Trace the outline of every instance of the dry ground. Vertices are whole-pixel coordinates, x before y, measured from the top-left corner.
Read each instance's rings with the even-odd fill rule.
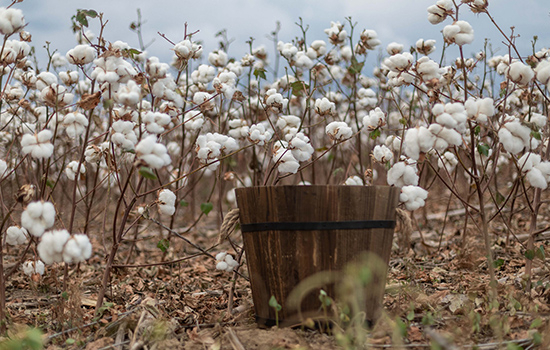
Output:
[[[399,226],[390,264],[384,303],[385,311],[379,322],[369,331],[336,326],[328,333],[305,329],[260,329],[254,323],[250,290],[246,278],[215,270],[215,259],[197,253],[188,243],[173,236],[166,254],[157,247],[159,233],[158,226],[144,222],[137,239],[124,245],[119,253],[117,262],[120,266],[114,269],[105,306],[97,317],[93,314],[106,254],[102,240],[96,238],[94,256],[88,263],[69,268],[65,293],[63,280],[64,266],[49,268],[43,278],[34,282],[19,272],[11,277],[7,285],[10,336],[17,338],[28,334],[27,325],[42,328],[46,348],[107,349],[339,349],[346,336],[353,333],[365,337],[370,348],[441,349],[517,349],[550,349],[550,285],[548,269],[541,252],[546,251],[549,234],[541,233],[537,245],[540,251],[534,259],[534,288],[530,294],[525,292],[524,265],[526,220],[515,220],[511,225],[518,237],[509,236],[501,223],[494,220],[490,226],[494,243],[498,285],[496,298],[489,297],[489,277],[483,241],[471,219],[465,224],[465,213],[459,207],[445,214],[446,203],[443,195],[441,202],[434,201],[429,209],[414,214],[412,233],[406,234]],[[184,237],[204,248],[215,246],[218,238],[217,223],[197,227]],[[10,247],[5,261],[14,262],[20,251]],[[223,250],[235,250],[226,242],[210,251],[214,254]],[[541,228],[548,222],[543,214],[540,220]],[[234,244],[239,244],[239,233],[233,234]],[[232,289],[234,293],[233,302],[227,297]],[[186,257],[190,258],[170,263],[165,263]]]

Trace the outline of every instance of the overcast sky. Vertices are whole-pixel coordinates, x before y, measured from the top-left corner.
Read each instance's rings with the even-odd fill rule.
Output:
[[[289,41],[301,33],[295,24],[300,16],[309,27],[307,34],[308,42],[317,39],[326,39],[323,29],[330,27],[330,21],[346,22],[345,18],[349,16],[357,23],[357,35],[364,29],[374,29],[378,34],[383,47],[394,41],[408,46],[412,45],[420,38],[437,40],[438,48],[442,47],[441,30],[450,20],[438,25],[431,25],[427,20],[426,8],[437,0],[289,0],[220,0],[198,1],[164,0],[26,0],[13,6],[22,9],[40,59],[45,56],[43,47],[47,40],[51,43],[50,47],[64,54],[77,44],[70,29],[71,18],[79,8],[93,9],[104,14],[104,18],[108,20],[105,36],[108,41],[122,40],[139,49],[137,35],[129,30],[129,24],[137,19],[137,8],[141,9],[144,24],[143,35],[145,43],[154,42],[147,49],[149,55],[159,56],[163,61],[171,61],[171,45],[156,33],[162,32],[175,43],[183,38],[184,22],[188,23],[189,31],[200,31],[194,38],[203,41],[206,52],[217,48],[216,32],[226,28],[229,38],[235,39],[229,50],[230,57],[240,58],[247,50],[246,42],[251,36],[256,39],[254,46],[263,44],[271,49],[272,43],[265,37],[275,29],[277,20],[281,22],[280,40]],[[516,40],[522,54],[529,54],[533,35],[539,35],[538,48],[550,46],[550,0],[491,0],[489,10],[504,31],[509,34],[511,26],[515,26],[515,33],[522,36]],[[490,38],[494,48],[500,48],[498,54],[508,53],[502,42],[502,37],[492,25],[485,14],[473,15],[464,7],[460,18],[470,22],[475,32],[475,41],[464,49],[470,54],[483,48],[484,38]],[[90,29],[97,34],[99,29],[97,20],[91,20]]]

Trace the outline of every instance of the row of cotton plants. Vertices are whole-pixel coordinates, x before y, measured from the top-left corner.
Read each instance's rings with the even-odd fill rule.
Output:
[[[78,42],[67,54],[53,53],[39,71],[30,56],[32,34],[25,31],[24,13],[14,8],[0,8],[0,32],[5,36],[0,55],[1,72],[0,167],[4,218],[2,232],[8,245],[25,244],[36,249],[25,249],[20,261],[26,274],[44,274],[44,264],[81,262],[93,256],[91,242],[108,242],[104,248],[109,254],[98,302],[100,307],[119,246],[141,219],[173,229],[191,209],[185,206],[196,192],[203,202],[215,202],[218,215],[235,205],[233,189],[237,186],[291,184],[333,184],[356,185],[385,184],[400,187],[403,208],[412,211],[424,206],[430,190],[419,186],[424,168],[431,168],[460,204],[481,211],[486,196],[507,195],[513,191],[495,187],[492,180],[503,166],[513,170],[512,181],[532,200],[533,188],[546,190],[550,177],[548,157],[547,108],[550,73],[549,50],[541,49],[530,56],[519,56],[509,37],[510,55],[491,56],[488,50],[478,51],[470,45],[475,38],[473,26],[457,17],[460,10],[489,15],[487,1],[441,0],[428,8],[428,20],[437,27],[432,35],[442,39],[420,39],[411,50],[397,43],[382,44],[373,29],[359,31],[355,22],[332,22],[325,31],[326,39],[309,42],[302,38],[277,42],[274,54],[251,42],[251,51],[241,57],[231,57],[221,49],[205,54],[193,34],[172,42],[173,61],[163,62],[149,52],[112,38],[97,37],[87,29],[88,19],[105,24],[102,15],[90,10],[80,11],[75,20]],[[460,170],[479,191],[478,204],[461,197],[452,176]],[[371,72],[365,65],[367,54],[379,52],[385,46],[383,61]],[[434,57],[436,46],[457,47],[460,57]],[[224,253],[217,258],[220,270],[232,270],[236,263]],[[90,229],[94,220],[104,223],[101,235]],[[206,206],[191,221],[201,220],[213,208]],[[285,63],[279,70],[277,57]]]

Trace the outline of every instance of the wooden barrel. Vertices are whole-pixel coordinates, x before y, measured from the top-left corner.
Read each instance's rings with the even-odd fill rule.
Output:
[[[363,307],[367,320],[374,320],[382,303],[387,269],[395,224],[395,210],[398,203],[399,188],[386,186],[281,186],[238,188],[236,194],[244,243],[257,322],[262,325],[274,326],[276,317],[282,325],[300,324],[304,315],[316,317],[320,309],[319,288],[304,296],[297,310],[288,304],[288,296],[301,281],[322,271],[339,272],[365,252],[373,252],[384,262],[384,269],[374,281],[376,285],[371,285],[358,293],[366,293]],[[269,306],[269,300],[273,295],[282,307],[276,316],[276,310]],[[331,298],[336,298],[334,283],[322,287]]]

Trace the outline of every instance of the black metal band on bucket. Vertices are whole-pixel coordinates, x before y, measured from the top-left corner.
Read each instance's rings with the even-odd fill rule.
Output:
[[[271,231],[305,231],[328,230],[341,230],[364,229],[375,229],[380,228],[389,229],[393,229],[396,224],[395,220],[368,220],[366,221],[340,221],[336,222],[332,221],[324,222],[273,222],[261,223],[241,224],[241,231],[244,232]]]

